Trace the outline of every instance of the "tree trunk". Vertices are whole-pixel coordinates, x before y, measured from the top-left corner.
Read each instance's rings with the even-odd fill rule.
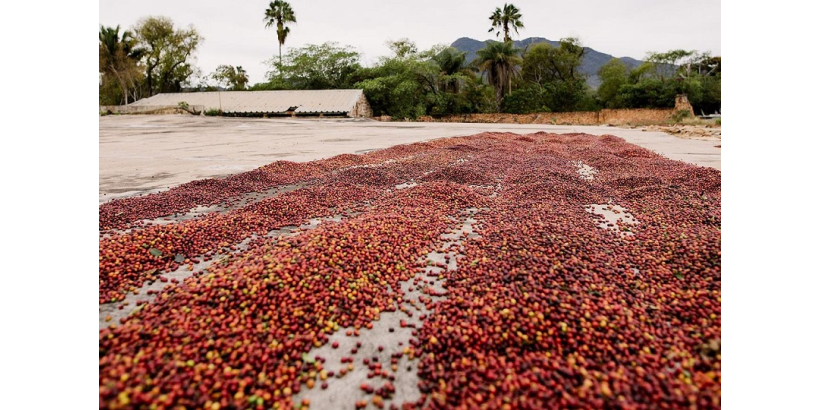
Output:
[[[148,97],[153,96],[152,75],[152,73],[154,66],[153,66],[149,64],[148,63],[146,72],[148,89]]]
[[[127,105],[127,99],[128,101],[127,94],[127,85],[125,81],[120,74],[116,68],[111,64],[109,70],[110,68],[111,73],[113,73],[123,92],[124,99],[123,101],[123,105]]]

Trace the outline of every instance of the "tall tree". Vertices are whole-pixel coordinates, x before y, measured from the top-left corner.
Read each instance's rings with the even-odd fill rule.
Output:
[[[496,101],[496,106],[500,107],[502,98],[512,90],[512,79],[517,74],[518,66],[522,61],[518,50],[510,40],[506,42],[488,42],[485,48],[477,51],[476,63],[479,69],[485,73],[487,80],[493,87],[495,91]]]
[[[103,77],[103,82],[107,82],[108,78],[113,76],[123,96],[122,103],[127,105],[129,90],[135,89],[140,78],[140,72],[138,64],[144,50],[136,46],[136,41],[130,31],[124,31],[120,37],[120,25],[115,28],[100,26],[99,37],[99,71]]]
[[[502,8],[497,8],[489,18],[491,21],[491,27],[488,32],[496,31],[496,35],[499,36],[503,31],[503,41],[506,42],[511,41],[510,32],[511,26],[517,35],[519,28],[525,28],[521,20],[522,15],[519,9],[512,4],[506,4],[506,2]]]
[[[288,23],[296,23],[296,19],[295,14],[289,3],[283,0],[275,0],[269,4],[269,7],[265,11],[264,21],[266,22],[266,28],[268,28],[275,24],[277,31],[277,35],[279,46],[279,63],[282,64],[282,55],[281,50],[291,29],[285,25]]]
[[[149,95],[153,95],[159,92],[179,92],[183,84],[196,72],[193,62],[195,52],[204,39],[193,26],[183,29],[175,29],[173,21],[169,18],[164,16],[156,17],[152,16],[139,21],[134,30],[140,45],[145,49],[146,83]]]

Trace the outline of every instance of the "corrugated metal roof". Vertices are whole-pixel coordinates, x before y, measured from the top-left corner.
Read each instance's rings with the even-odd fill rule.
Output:
[[[347,89],[343,90],[293,90],[271,91],[239,91],[172,93],[163,93],[131,103],[130,106],[174,106],[183,101],[191,106],[200,105],[204,106],[208,109],[221,109],[226,113],[284,113],[293,107],[297,107],[295,113],[347,113],[353,110],[363,93],[361,89]]]

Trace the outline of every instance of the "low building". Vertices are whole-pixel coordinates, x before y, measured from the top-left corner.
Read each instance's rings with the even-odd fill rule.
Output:
[[[326,116],[371,117],[372,111],[362,89],[343,89],[341,90],[290,90],[268,91],[222,91],[175,93],[163,93],[128,104],[123,112],[141,112],[158,111],[183,105],[197,111],[218,111],[227,116]]]

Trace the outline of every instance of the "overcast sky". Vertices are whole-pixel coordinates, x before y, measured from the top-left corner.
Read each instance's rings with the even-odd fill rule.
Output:
[[[554,41],[569,36],[579,37],[585,46],[619,57],[643,58],[649,51],[666,51],[674,49],[709,51],[714,55],[721,55],[721,4],[719,0],[662,1],[654,0],[586,0],[568,1],[518,0],[513,3],[522,11],[524,27],[515,38],[544,37]],[[390,39],[410,38],[423,50],[437,44],[449,44],[461,37],[469,37],[483,41],[495,35],[488,32],[490,14],[504,2],[487,0],[465,1],[424,0],[408,1],[365,0],[357,1],[317,0],[290,0],[298,22],[291,25],[291,31],[283,48],[283,55],[289,48],[332,41],[353,47],[363,55],[363,64],[374,64],[380,56],[390,54],[385,42]],[[198,52],[196,65],[207,75],[221,64],[241,66],[248,72],[251,84],[264,81],[268,68],[264,62],[277,54],[278,47],[275,28],[266,29],[263,22],[264,12],[270,1],[250,0],[199,0],[195,1],[143,0],[132,2],[117,0],[100,0],[99,24],[130,28],[141,18],[153,15],[170,17],[177,26],[193,25],[205,39]]]

